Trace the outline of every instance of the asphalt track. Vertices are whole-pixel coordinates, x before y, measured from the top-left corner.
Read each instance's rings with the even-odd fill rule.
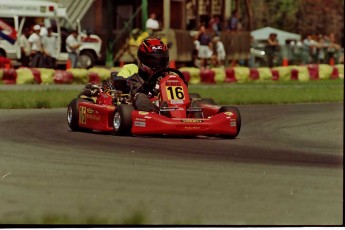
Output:
[[[242,129],[237,139],[232,140],[203,137],[192,138],[176,137],[124,137],[100,133],[82,133],[69,131],[66,121],[66,109],[14,110],[0,110],[0,223],[41,223],[43,219],[66,218],[74,223],[85,223],[86,219],[95,219],[102,223],[124,224],[128,219],[140,216],[141,223],[171,225],[298,225],[343,225],[343,103],[314,104],[239,106],[242,117]]]

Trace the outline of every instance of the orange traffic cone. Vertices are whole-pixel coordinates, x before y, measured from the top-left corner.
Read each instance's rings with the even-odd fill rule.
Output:
[[[288,66],[288,59],[284,58],[283,58],[282,62],[282,66]]]
[[[332,66],[334,66],[335,62],[334,63],[334,58],[332,56],[330,59],[330,63],[328,63]]]
[[[69,58],[66,63],[66,69],[70,69],[71,67],[71,61]]]

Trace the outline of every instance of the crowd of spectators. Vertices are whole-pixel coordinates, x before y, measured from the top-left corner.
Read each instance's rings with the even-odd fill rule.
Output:
[[[46,28],[43,23],[32,26],[28,28],[24,28],[23,33],[20,38],[21,52],[21,60],[22,66],[26,67],[37,68],[56,68],[56,61],[59,50],[57,37],[53,35],[53,27]],[[69,59],[71,62],[71,67],[77,67],[78,50],[80,43],[78,40],[78,35],[77,31],[72,31],[70,35],[66,40],[66,48],[69,53]]]

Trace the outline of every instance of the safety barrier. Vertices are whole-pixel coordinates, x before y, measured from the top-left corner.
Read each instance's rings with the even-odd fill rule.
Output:
[[[344,79],[344,65],[340,64],[334,66],[322,64],[318,65],[294,66],[283,66],[271,68],[263,67],[256,68],[240,67],[234,67],[202,69],[191,67],[184,67],[180,69],[189,84],[208,84],[229,83],[255,81],[290,81],[288,80],[304,81],[324,79]],[[59,70],[40,68],[20,68],[16,69],[10,68],[0,68],[0,84],[84,84],[90,82],[98,84],[103,80],[107,79],[113,71],[119,71],[121,67],[115,67],[111,69],[103,68],[80,69],[78,68],[63,70]]]

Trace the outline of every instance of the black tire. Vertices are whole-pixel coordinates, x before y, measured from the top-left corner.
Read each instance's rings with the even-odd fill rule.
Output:
[[[82,68],[92,68],[95,64],[95,62],[96,58],[92,52],[88,51],[83,51],[79,56],[79,66]]]
[[[113,121],[113,129],[116,134],[121,135],[131,135],[132,121],[132,111],[134,111],[134,107],[132,105],[122,104],[117,106],[114,112]]]
[[[78,99],[76,98],[69,103],[67,110],[67,121],[68,125],[71,129],[73,131],[79,131],[80,129],[79,124],[78,126],[79,113],[77,103],[78,103]]]
[[[216,103],[213,98],[203,98],[200,100],[198,101],[203,104],[216,105]]]
[[[79,117],[78,102],[84,101],[88,101],[83,99],[78,98],[74,98],[69,104],[67,110],[67,122],[72,131],[78,131],[89,132],[92,130],[85,128],[79,127],[78,121],[79,119]]]
[[[223,106],[219,109],[218,113],[225,112],[231,112],[237,115],[236,126],[237,126],[237,130],[236,134],[232,135],[219,135],[224,138],[228,138],[233,139],[237,137],[240,131],[241,127],[241,117],[240,112],[237,107],[231,106]]]

